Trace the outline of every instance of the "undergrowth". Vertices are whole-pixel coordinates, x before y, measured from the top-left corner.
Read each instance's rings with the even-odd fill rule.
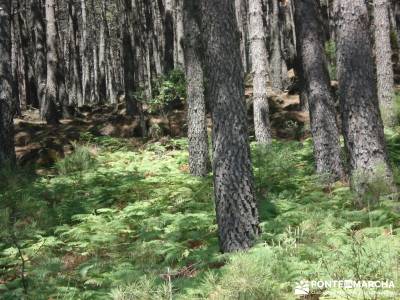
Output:
[[[398,203],[379,196],[366,208],[358,208],[355,197],[347,185],[340,182],[327,186],[322,179],[314,175],[311,141],[297,142],[274,142],[271,147],[263,148],[252,145],[254,169],[261,221],[262,235],[254,248],[245,253],[227,255],[219,253],[216,228],[211,177],[200,179],[191,177],[188,173],[187,140],[176,140],[144,146],[141,150],[124,147],[121,140],[96,139],[86,135],[72,154],[56,164],[56,174],[37,177],[32,170],[4,171],[0,176],[0,299],[113,299],[117,300],[140,299],[296,299],[293,292],[296,282],[303,280],[353,279],[374,280],[393,280],[398,291],[400,286],[399,273],[400,243],[399,234],[400,208]],[[398,164],[400,160],[400,136],[394,131],[387,136],[392,163]],[[360,291],[363,299],[383,299],[370,291]],[[330,289],[311,291],[317,295],[333,295],[339,291]]]

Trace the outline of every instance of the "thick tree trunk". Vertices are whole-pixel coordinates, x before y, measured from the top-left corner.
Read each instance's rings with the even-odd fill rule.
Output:
[[[206,49],[204,62],[206,79],[206,98],[209,102],[212,111],[213,129],[213,160],[214,188],[217,220],[219,233],[220,247],[223,252],[237,251],[247,249],[252,246],[259,233],[258,218],[258,213],[254,191],[254,187],[247,128],[244,89],[244,83],[240,52],[240,42],[235,14],[234,2],[229,0],[204,0],[202,11],[202,33]]]
[[[252,62],[253,84],[253,91],[254,123],[256,140],[261,144],[270,144],[272,140],[269,116],[269,108],[267,95],[268,73],[268,56],[265,39],[265,32],[263,20],[263,13],[261,0],[248,0],[249,14],[249,18],[250,54]]]
[[[210,164],[209,162],[208,141],[207,129],[206,110],[204,92],[203,69],[201,63],[201,57],[199,51],[199,46],[201,42],[200,37],[200,29],[195,19],[196,11],[196,5],[190,0],[183,0],[183,9],[184,39],[183,46],[185,57],[185,65],[187,85],[187,93],[188,113],[187,117],[188,127],[189,153],[189,165],[190,173],[195,176],[207,176]]]
[[[48,124],[58,124],[58,119],[56,105],[58,103],[57,94],[58,96],[57,85],[57,67],[58,63],[57,50],[57,35],[55,19],[55,0],[45,0],[46,12],[46,33],[47,55],[47,74],[46,87],[45,100],[43,104],[42,111],[42,115]]]
[[[15,162],[14,137],[13,126],[14,106],[12,94],[13,94],[13,87],[12,89],[13,82],[11,66],[11,7],[10,5],[11,1],[7,0],[0,0],[0,167],[4,167],[4,165],[9,164],[13,165]]]
[[[374,0],[374,21],[375,51],[376,58],[378,97],[383,121],[385,126],[392,127],[396,125],[396,115],[394,87],[394,77],[392,61],[392,52],[390,36],[391,32],[390,32],[389,9],[388,0]]]
[[[337,16],[337,58],[339,89],[339,95],[342,118],[342,126],[353,178],[353,186],[358,192],[363,193],[366,187],[362,179],[376,175],[379,169],[384,169],[390,182],[392,176],[385,145],[383,126],[379,110],[379,105],[377,97],[377,89],[374,72],[371,42],[369,32],[369,18],[366,3],[362,0],[336,0],[335,9]]]
[[[282,62],[281,39],[280,35],[279,16],[279,0],[272,0],[272,13],[271,20],[272,18],[271,39],[272,46],[271,61],[271,80],[273,90],[281,91],[283,88]]]
[[[314,145],[314,154],[317,172],[319,174],[328,176],[329,181],[334,181],[338,179],[343,178],[344,174],[340,154],[341,151],[339,137],[339,131],[336,122],[336,111],[334,105],[334,101],[331,92],[330,82],[324,46],[319,4],[319,0],[295,0],[295,18],[297,33],[297,38],[298,54],[302,65],[301,68],[304,78],[308,101],[311,121],[311,129]]]

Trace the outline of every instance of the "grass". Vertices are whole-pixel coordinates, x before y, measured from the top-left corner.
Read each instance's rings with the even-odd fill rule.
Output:
[[[37,177],[29,169],[17,172],[5,171],[1,174],[0,219],[0,299],[113,299],[117,300],[140,299],[295,299],[293,291],[296,282],[303,280],[354,279],[377,280],[386,279],[394,281],[398,293],[400,286],[399,274],[400,242],[399,234],[400,216],[399,204],[384,198],[376,199],[370,207],[359,209],[355,197],[346,185],[339,183],[328,186],[313,173],[312,144],[310,140],[303,142],[275,142],[268,148],[252,147],[255,179],[263,232],[256,246],[249,252],[229,255],[219,253],[217,240],[211,176],[201,179],[191,177],[187,172],[187,143],[184,139],[152,144],[138,150],[128,148],[124,140],[84,136],[83,146],[76,145],[75,152],[56,164],[56,174]],[[388,134],[388,146],[393,164],[400,162],[400,135],[395,131]],[[384,299],[370,290],[359,290],[360,299]],[[340,290],[313,290],[329,299],[340,299],[335,297]]]

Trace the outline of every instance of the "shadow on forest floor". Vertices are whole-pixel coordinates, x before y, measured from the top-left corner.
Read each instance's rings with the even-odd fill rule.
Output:
[[[22,117],[15,119],[15,139],[17,158],[21,166],[32,164],[46,168],[73,151],[73,141],[79,141],[82,135],[89,134],[96,137],[124,138],[132,147],[140,147],[146,142],[142,140],[139,119],[125,116],[125,109],[123,103],[116,106],[103,106],[95,108],[84,107],[78,117],[72,120],[61,120],[61,124],[56,126],[49,126],[40,120],[37,109],[25,111]],[[298,111],[299,96],[286,93],[277,94],[270,91],[269,100],[272,114],[271,119],[274,137],[290,140],[304,139],[308,134],[308,118],[307,113]],[[153,142],[165,136],[176,138],[186,136],[186,110],[174,110],[165,115],[149,115],[146,122],[149,129],[150,135],[147,141]],[[252,113],[251,102],[252,88],[247,88],[246,95],[248,103],[249,124],[251,124]],[[211,130],[211,121],[208,117],[209,131]],[[250,125],[250,135],[254,129]]]

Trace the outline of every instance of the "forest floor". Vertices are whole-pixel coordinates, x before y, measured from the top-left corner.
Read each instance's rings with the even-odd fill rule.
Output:
[[[21,166],[31,164],[47,167],[52,165],[58,160],[71,153],[73,149],[72,141],[82,141],[85,135],[97,137],[125,138],[129,144],[139,147],[145,143],[151,143],[163,137],[168,136],[174,138],[186,137],[186,111],[181,109],[174,109],[165,114],[151,115],[147,120],[150,133],[150,138],[144,142],[140,137],[141,133],[139,118],[131,118],[126,116],[124,106],[120,104],[116,106],[102,106],[94,109],[84,108],[80,116],[72,120],[64,119],[58,126],[49,126],[40,120],[38,110],[26,110],[20,118],[15,119],[15,139],[17,159]],[[289,140],[305,138],[309,127],[307,113],[299,111],[299,95],[279,94],[274,94],[270,91],[271,120],[274,137]],[[247,99],[251,98],[253,90],[247,89],[246,93]],[[250,102],[248,108],[249,118],[253,118]],[[209,131],[211,131],[211,121],[208,117]],[[39,171],[44,170],[39,167]]]
[[[256,246],[248,252],[239,254],[221,254],[218,247],[211,174],[202,180],[188,175],[187,139],[180,137],[155,139],[145,142],[137,138],[112,136],[98,133],[107,126],[113,113],[106,115],[103,110],[97,117],[99,122],[88,121],[95,113],[83,120],[63,122],[60,127],[48,127],[34,120],[17,120],[17,149],[23,166],[17,172],[4,170],[0,175],[0,299],[119,299],[297,299],[293,291],[298,281],[305,280],[394,280],[395,288],[386,291],[385,297],[379,289],[344,290],[335,288],[314,290],[307,299],[398,299],[400,291],[400,204],[385,197],[385,185],[378,179],[371,181],[371,192],[360,200],[351,192],[347,183],[326,184],[323,178],[314,175],[312,141],[304,135],[295,140],[298,128],[289,121],[293,136],[277,139],[267,148],[251,145],[262,232]],[[396,182],[400,184],[400,129],[387,132],[388,147],[396,176]]]

